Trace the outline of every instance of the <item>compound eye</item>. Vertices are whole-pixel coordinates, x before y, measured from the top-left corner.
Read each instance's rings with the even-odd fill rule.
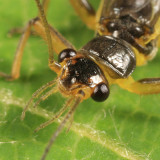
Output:
[[[136,27],[132,27],[129,31],[134,37],[139,38],[143,35],[144,35],[144,31],[141,27],[137,26]]]
[[[74,57],[76,55],[76,51],[72,49],[63,49],[65,50],[61,51],[58,57],[58,62],[60,63],[61,62],[66,58]]]
[[[91,96],[95,101],[101,102],[107,99],[109,95],[109,90],[108,86],[104,83],[101,83],[99,84],[95,87],[93,92]]]

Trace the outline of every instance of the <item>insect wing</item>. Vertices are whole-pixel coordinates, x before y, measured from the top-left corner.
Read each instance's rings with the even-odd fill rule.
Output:
[[[151,0],[140,0],[142,1],[138,0],[114,0],[108,1],[110,0],[104,0],[101,14],[101,18],[99,19],[104,18],[116,18],[120,16],[131,15],[132,13],[136,14],[135,13],[140,11],[140,10],[144,8],[151,3]]]
[[[160,28],[160,24],[159,26],[160,22],[159,23],[160,19],[160,1],[158,0],[152,0],[152,9],[153,7],[152,12],[152,17],[150,21],[150,24],[153,28],[154,26]]]

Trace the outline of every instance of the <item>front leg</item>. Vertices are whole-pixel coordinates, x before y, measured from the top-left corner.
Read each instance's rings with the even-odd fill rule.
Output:
[[[45,28],[42,23],[40,19],[39,18],[35,18],[35,19],[30,20],[26,26],[23,34],[22,35],[20,40],[15,54],[15,58],[14,58],[12,66],[11,73],[10,75],[6,74],[7,73],[0,72],[0,77],[3,77],[7,79],[8,80],[14,80],[18,78],[19,78],[20,74],[21,63],[24,49],[28,39],[29,38],[32,27],[36,32],[39,35],[47,42],[47,36],[46,38]],[[67,41],[60,33],[53,28],[54,27],[49,26],[49,28],[52,40],[52,45],[54,52],[56,52],[58,55],[63,49],[68,48],[74,48],[72,44]],[[57,63],[52,63],[52,69],[57,73],[59,69],[59,67]],[[49,61],[53,61],[53,53],[49,53]]]
[[[21,62],[24,48],[29,36],[30,36],[31,29],[32,25],[34,22],[34,20],[30,20],[32,21],[29,21],[25,28],[24,33],[22,35],[17,48],[14,59],[12,66],[11,73],[10,75],[6,74],[2,72],[0,72],[0,77],[3,77],[7,79],[8,80],[13,80],[18,78],[20,73]]]
[[[89,0],[70,0],[71,5],[72,5],[75,10],[75,11],[79,16],[84,23],[91,29],[95,30],[96,28],[96,13],[95,11],[88,1]]]
[[[156,94],[160,93],[160,78],[146,78],[136,81],[131,77],[130,77],[126,79],[120,79],[115,82],[121,87],[131,92],[142,95],[151,94]]]

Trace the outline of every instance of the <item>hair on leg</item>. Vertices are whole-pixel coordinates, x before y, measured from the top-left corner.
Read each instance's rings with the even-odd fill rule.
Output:
[[[62,115],[67,109],[71,104],[73,101],[73,97],[69,98],[63,106],[58,113],[55,114],[53,118],[46,122],[41,124],[38,128],[35,129],[35,132],[37,132],[41,129],[44,128],[52,123]]]
[[[77,97],[75,100],[75,101],[72,106],[68,113],[67,113],[57,129],[53,134],[44,152],[42,156],[41,160],[45,160],[46,157],[50,149],[56,138],[60,133],[64,127],[64,126],[69,119],[72,115],[80,102],[81,102],[82,98],[83,97]]]
[[[35,92],[33,94],[31,98],[26,105],[23,111],[21,116],[21,120],[23,120],[25,116],[25,112],[26,112],[30,105],[33,101],[33,100],[39,96],[41,94],[48,88],[53,86],[56,82],[56,80],[53,80],[44,85]]]

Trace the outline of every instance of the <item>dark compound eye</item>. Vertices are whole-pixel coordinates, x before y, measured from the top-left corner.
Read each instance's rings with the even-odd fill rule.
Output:
[[[101,83],[97,85],[94,90],[91,97],[96,101],[101,102],[107,99],[109,95],[109,90],[108,86],[104,83]]]
[[[129,32],[135,37],[137,38],[141,37],[144,33],[144,30],[140,27],[139,26],[135,26],[135,27],[130,28]]]
[[[58,62],[61,62],[66,58],[74,57],[76,55],[76,51],[72,49],[63,49],[65,50],[61,51],[58,57]]]

